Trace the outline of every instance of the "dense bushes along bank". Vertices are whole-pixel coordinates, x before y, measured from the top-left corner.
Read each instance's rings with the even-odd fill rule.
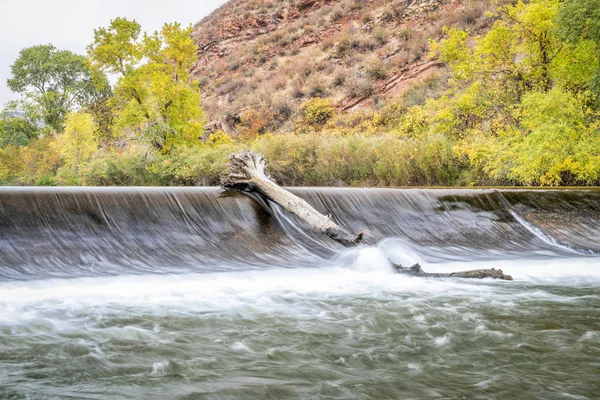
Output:
[[[32,170],[17,161],[12,170],[22,173],[10,176],[6,171],[0,173],[5,184],[50,185],[217,185],[229,154],[241,148],[249,147],[266,155],[271,173],[280,184],[294,186],[393,186],[416,185],[452,185],[461,183],[460,171],[454,163],[451,145],[442,135],[427,136],[421,139],[399,139],[395,134],[380,134],[369,136],[351,134],[346,136],[323,133],[284,135],[266,135],[246,143],[224,143],[208,145],[200,149],[183,147],[174,149],[169,155],[148,155],[136,152],[99,152],[74,175],[71,168],[58,166],[59,155],[49,156],[48,151],[40,152],[30,149],[25,156],[35,160],[39,168]],[[5,149],[3,156],[11,155],[6,153],[19,149]]]

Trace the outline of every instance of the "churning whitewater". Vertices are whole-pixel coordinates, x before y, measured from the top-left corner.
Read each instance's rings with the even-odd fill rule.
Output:
[[[0,189],[0,398],[57,399],[217,399],[240,398],[282,399],[293,398],[349,399],[446,398],[595,398],[600,390],[600,241],[600,190],[552,191],[487,190],[293,189],[295,193],[354,232],[369,229],[367,244],[350,251],[318,234],[307,233],[299,221],[272,205],[246,196],[205,189],[25,189]],[[395,274],[391,262],[408,266],[418,262],[430,273],[500,267],[516,281],[426,279]]]

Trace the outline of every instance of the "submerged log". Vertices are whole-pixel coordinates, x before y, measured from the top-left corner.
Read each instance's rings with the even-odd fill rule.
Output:
[[[233,189],[245,191],[256,192],[279,205],[287,211],[295,215],[305,222],[315,231],[326,235],[347,247],[351,247],[361,242],[363,238],[363,233],[353,234],[336,224],[330,216],[326,216],[320,213],[305,201],[279,186],[274,182],[266,171],[267,164],[264,156],[250,151],[244,151],[230,155],[227,174],[222,179],[222,186],[227,189]]]
[[[445,273],[426,273],[419,264],[417,264],[409,268],[394,264],[393,263],[395,269],[400,273],[420,277],[443,278],[451,277],[458,278],[467,278],[478,279],[489,278],[512,281],[513,280],[512,276],[504,274],[502,270],[498,269],[485,269],[459,272]]]

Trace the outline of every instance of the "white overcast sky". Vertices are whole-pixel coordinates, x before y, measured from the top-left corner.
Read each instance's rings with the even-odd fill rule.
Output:
[[[93,39],[93,28],[108,25],[111,19],[118,17],[125,17],[136,20],[141,24],[144,31],[151,32],[158,30],[166,22],[179,22],[185,25],[194,24],[223,4],[227,0],[103,0],[99,1],[81,0],[0,0],[0,107],[14,97],[6,86],[6,81],[10,75],[10,66],[17,57],[20,49],[34,45],[53,43],[57,48],[69,50],[79,54],[85,54],[85,48]]]

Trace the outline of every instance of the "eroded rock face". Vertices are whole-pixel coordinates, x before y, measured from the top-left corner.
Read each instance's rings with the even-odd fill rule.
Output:
[[[193,36],[199,48],[199,59],[191,74],[202,82],[203,103],[211,126],[223,125],[226,131],[231,127],[235,130],[235,124],[220,123],[224,115],[242,115],[244,111],[271,108],[273,99],[284,99],[290,107],[298,107],[313,95],[307,82],[309,78],[326,87],[325,96],[334,98],[336,106],[341,112],[368,108],[376,101],[387,101],[402,95],[410,85],[437,74],[445,67],[440,63],[428,60],[424,50],[429,32],[447,20],[447,16],[473,3],[466,0],[364,0],[358,1],[336,0],[231,0],[195,26]],[[373,79],[367,92],[360,83],[370,75],[360,60],[366,57],[378,57],[386,66],[386,76]],[[344,68],[349,81],[356,80],[354,92],[343,85],[331,85],[333,72]],[[348,41],[348,54],[341,56],[335,52],[342,40]],[[379,29],[385,29],[389,38],[378,42],[372,35]],[[362,41],[371,43],[358,50],[356,43]],[[409,39],[398,38],[401,31],[408,32]],[[358,60],[349,66],[347,60]],[[411,33],[416,33],[412,44]]]
[[[203,67],[210,65],[212,61],[234,54],[240,46],[245,45],[261,36],[274,31],[283,25],[289,24],[300,18],[318,10],[326,5],[338,2],[340,0],[315,0],[281,1],[281,7],[263,13],[242,15],[243,6],[246,1],[233,0],[229,2],[216,13],[200,22],[194,30],[193,36],[199,48],[199,61],[195,71],[201,71]]]
[[[208,17],[199,22],[195,27],[193,36],[199,48],[200,59],[196,68],[198,72],[213,61],[234,54],[240,45],[246,45],[259,37],[291,24],[299,19],[320,11],[324,7],[337,5],[342,0],[281,0],[273,2],[273,6],[256,10],[249,7],[246,0],[231,0]],[[392,23],[399,18],[426,18],[427,14],[445,5],[451,5],[461,1],[455,0],[397,0],[389,2],[389,12],[382,11],[374,20],[366,23],[367,26],[383,23]],[[339,29],[350,23],[364,23],[365,12],[370,10],[371,6],[381,5],[381,0],[364,0],[362,5],[357,8],[360,12],[355,15],[349,15],[338,23],[332,21],[330,25],[335,26]],[[325,26],[325,31],[330,27]]]

